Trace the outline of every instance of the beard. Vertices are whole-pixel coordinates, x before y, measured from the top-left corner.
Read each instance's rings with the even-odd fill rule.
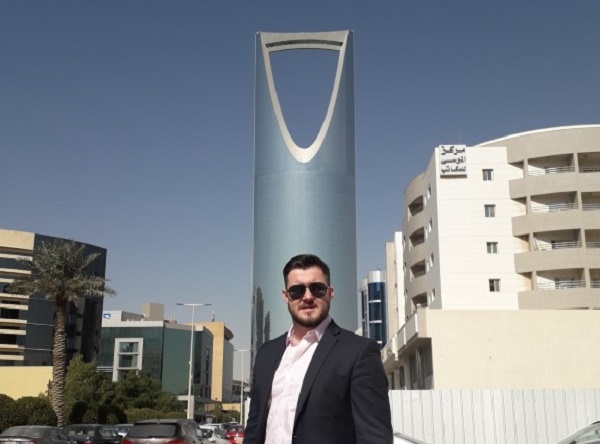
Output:
[[[330,301],[325,301],[326,305],[322,309],[316,316],[302,316],[300,308],[297,312],[291,309],[293,308],[288,304],[288,309],[292,318],[293,322],[298,325],[305,328],[313,328],[319,325],[322,321],[326,319],[329,313],[330,305]]]

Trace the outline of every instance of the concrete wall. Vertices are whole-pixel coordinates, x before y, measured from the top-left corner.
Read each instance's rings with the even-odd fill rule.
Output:
[[[26,396],[37,396],[41,393],[46,394],[48,389],[48,384],[52,378],[52,367],[48,366],[38,367],[21,366],[17,367],[0,367],[0,393],[5,394],[14,399],[17,399]]]
[[[434,389],[484,388],[489,389],[583,389],[599,387],[598,369],[600,364],[600,311],[588,310],[455,311],[423,310],[424,319],[419,319],[419,337],[431,337],[434,381]]]

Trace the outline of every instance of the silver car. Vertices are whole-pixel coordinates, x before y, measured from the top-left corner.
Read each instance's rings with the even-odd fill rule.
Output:
[[[556,444],[578,444],[582,443],[589,444],[600,444],[600,421],[591,424],[578,430],[572,434],[565,438],[560,441]]]
[[[423,441],[408,436],[401,433],[395,433],[393,439],[393,444],[428,444]]]
[[[207,427],[203,425],[198,427],[199,432],[204,438],[208,439],[211,443],[216,444],[230,444],[230,441],[227,439],[225,431],[220,427]]]

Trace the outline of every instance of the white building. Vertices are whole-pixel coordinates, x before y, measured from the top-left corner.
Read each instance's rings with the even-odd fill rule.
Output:
[[[444,145],[435,148],[427,169],[411,181],[404,194],[405,212],[401,230],[386,247],[388,286],[397,290],[399,328],[381,351],[392,388],[575,388],[598,387],[598,377],[593,371],[582,375],[581,368],[597,368],[600,363],[600,346],[594,338],[600,336],[600,312],[593,310],[600,306],[600,124],[538,130],[513,135],[474,146]]]

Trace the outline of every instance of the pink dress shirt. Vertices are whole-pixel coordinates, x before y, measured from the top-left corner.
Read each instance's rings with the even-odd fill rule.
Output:
[[[294,340],[293,326],[288,332],[286,348],[279,366],[274,376],[271,393],[271,403],[267,423],[265,444],[292,444],[294,420],[299,396],[304,378],[318,343],[332,320],[329,316],[312,330],[308,331],[302,339],[298,342]]]

